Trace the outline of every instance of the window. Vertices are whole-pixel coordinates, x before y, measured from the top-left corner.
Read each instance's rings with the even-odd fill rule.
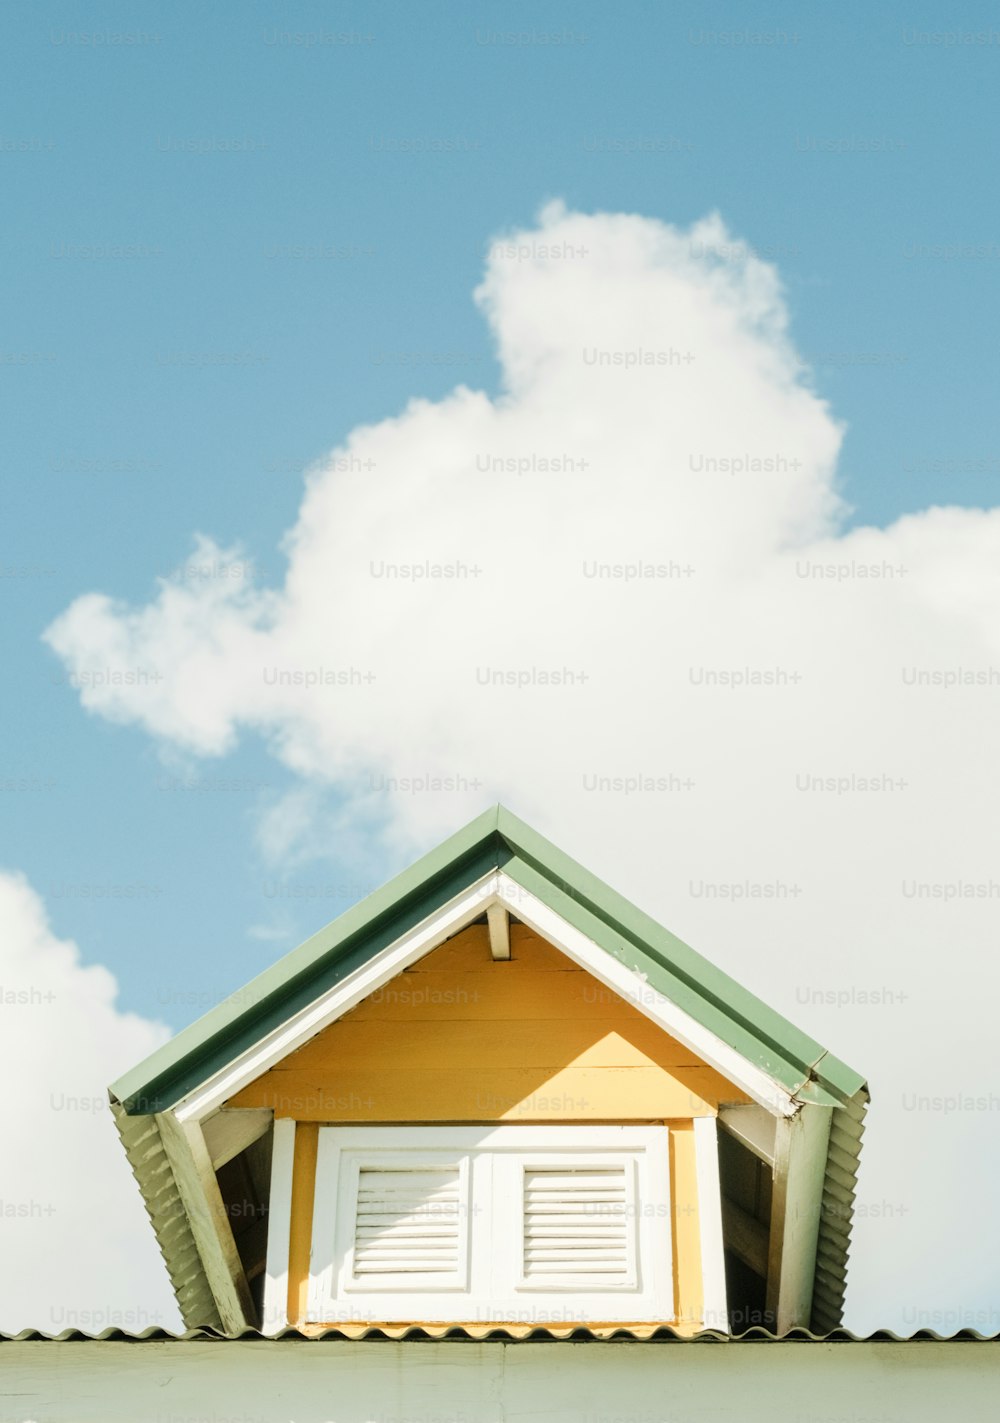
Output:
[[[321,1127],[316,1177],[309,1320],[331,1323],[347,1319],[439,1321],[522,1320],[527,1322],[669,1319],[673,1317],[667,1128],[661,1127]]]

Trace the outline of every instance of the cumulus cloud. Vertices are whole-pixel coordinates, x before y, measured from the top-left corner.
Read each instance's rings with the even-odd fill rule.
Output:
[[[996,708],[1000,692],[1000,511],[932,508],[883,528],[847,528],[835,472],[842,430],[795,350],[780,278],[712,217],[685,231],[632,215],[579,215],[553,205],[533,227],[495,245],[476,297],[499,351],[503,386],[494,396],[464,387],[354,432],[307,480],[283,587],[171,579],[141,608],[95,592],[78,599],[46,632],[92,713],[143,726],[161,742],[200,756],[223,756],[244,733],[259,733],[305,788],[271,811],[262,839],[300,852],[310,805],[329,787],[338,806],[334,854],[350,842],[351,827],[377,825],[396,855],[429,843],[499,797],[872,1078],[875,1097],[857,1234],[852,1323],[916,1328],[919,1311],[987,1309],[998,1231],[985,1184],[995,1169],[1000,1100],[992,1047],[999,881],[993,823],[997,791]],[[202,539],[200,558],[230,557]],[[933,1105],[960,1095],[979,1105]]]
[[[179,1318],[150,1227],[107,1106],[107,1084],[169,1037],[164,1027],[118,1009],[116,979],[100,965],[83,966],[77,945],[54,936],[39,897],[21,875],[0,871],[0,1073],[4,1084],[3,1197],[0,1201],[0,1329],[11,1333],[30,1326],[50,1333],[74,1327],[96,1332],[111,1325],[139,1331],[156,1322],[178,1328]]]

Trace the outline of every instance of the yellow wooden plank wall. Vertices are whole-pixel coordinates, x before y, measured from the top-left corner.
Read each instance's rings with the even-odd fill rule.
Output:
[[[693,1125],[691,1121],[667,1122],[670,1129],[671,1210],[674,1263],[675,1326],[682,1332],[697,1332],[702,1323],[702,1276],[700,1226]]]
[[[319,1126],[314,1123],[298,1123],[295,1130],[291,1208],[291,1224],[289,1250],[288,1316],[289,1322],[304,1321],[307,1314],[312,1226],[318,1146]]]
[[[289,1273],[289,1319],[302,1325],[305,1315],[318,1123],[543,1122],[657,1122],[671,1127],[671,1187],[676,1325],[694,1330],[700,1322],[702,1292],[693,1117],[715,1114],[720,1102],[747,1101],[746,1096],[626,1002],[525,927],[512,924],[512,959],[501,963],[491,960],[486,926],[473,926],[424,958],[232,1098],[228,1107],[268,1107],[297,1121]]]
[[[496,963],[490,957],[486,926],[473,926],[424,958],[232,1098],[230,1107],[271,1107],[277,1115],[304,1121],[376,1122],[489,1121],[653,1121],[713,1114],[720,1101],[746,1101],[743,1094],[617,995],[521,925],[512,926],[512,960]]]

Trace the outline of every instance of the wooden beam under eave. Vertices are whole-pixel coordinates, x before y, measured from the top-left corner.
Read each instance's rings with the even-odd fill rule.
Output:
[[[771,1224],[768,1258],[767,1309],[773,1315],[775,1332],[781,1334],[794,1327],[809,1328],[822,1199],[832,1113],[830,1108],[806,1104],[792,1117],[779,1120],[776,1131]]]
[[[203,1133],[209,1152],[213,1170],[217,1171],[271,1129],[274,1114],[268,1109],[233,1110],[223,1109],[201,1123]]]
[[[719,1122],[726,1130],[769,1167],[773,1167],[775,1154],[776,1118],[770,1111],[755,1103],[721,1106],[719,1112]]]
[[[510,926],[509,913],[504,905],[498,902],[487,906],[487,916],[491,954],[494,961],[506,961],[511,959]]]

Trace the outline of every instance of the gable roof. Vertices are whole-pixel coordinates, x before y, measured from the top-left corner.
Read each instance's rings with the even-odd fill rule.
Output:
[[[158,1190],[171,1189],[152,1136],[144,1131],[141,1160],[130,1146],[141,1118],[168,1111],[268,1035],[348,978],[482,877],[496,871],[563,919],[775,1085],[794,1104],[811,1104],[834,1109],[824,1187],[813,1308],[813,1328],[828,1329],[838,1326],[842,1312],[850,1222],[867,1089],[865,1079],[505,809],[496,805],[302,944],[125,1075],[110,1088],[116,1119],[183,1305],[182,1293],[148,1188],[155,1178]],[[183,1295],[194,1309],[205,1301],[204,1283],[186,1238]],[[185,1308],[188,1323],[212,1323],[204,1314],[194,1318]]]
[[[498,869],[648,981],[650,985],[799,1100],[836,1107],[856,1096],[865,1079],[501,806],[495,806],[335,920],[186,1029],[111,1086],[112,1093],[130,1115],[163,1111],[263,1036],[347,976],[482,875]]]

